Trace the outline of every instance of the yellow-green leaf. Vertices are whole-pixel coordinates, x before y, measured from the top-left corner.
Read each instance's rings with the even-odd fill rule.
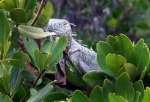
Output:
[[[44,30],[40,28],[36,27],[21,25],[19,25],[18,28],[19,31],[21,35],[22,35],[29,38],[38,39],[44,38],[52,35],[56,35],[56,33],[52,32],[44,32]]]

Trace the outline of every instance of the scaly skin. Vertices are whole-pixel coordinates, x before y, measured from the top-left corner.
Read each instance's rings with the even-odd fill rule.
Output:
[[[50,19],[47,25],[47,30],[50,32],[54,32],[59,36],[67,35],[69,37],[68,41],[70,45],[70,49],[69,50],[68,55],[71,60],[72,61],[78,65],[80,69],[84,73],[86,73],[93,70],[99,71],[101,70],[99,66],[98,65],[96,58],[97,53],[96,52],[91,50],[86,47],[85,47],[80,44],[74,39],[73,39],[71,35],[72,35],[72,30],[70,24],[67,20],[63,19]]]

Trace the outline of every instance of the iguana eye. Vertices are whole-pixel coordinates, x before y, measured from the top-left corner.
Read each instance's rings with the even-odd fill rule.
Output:
[[[54,28],[56,25],[57,24],[53,24]]]
[[[67,26],[67,22],[64,22],[64,26],[66,27]]]

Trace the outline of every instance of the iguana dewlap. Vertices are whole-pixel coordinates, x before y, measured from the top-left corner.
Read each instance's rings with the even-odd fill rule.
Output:
[[[97,54],[95,51],[91,50],[86,47],[85,47],[80,44],[73,38],[72,38],[71,34],[72,36],[72,30],[70,24],[67,20],[63,19],[50,19],[47,25],[47,30],[50,32],[54,32],[59,36],[67,35],[71,40],[68,40],[68,41],[71,45],[69,49],[68,55],[71,60],[72,61],[78,65],[80,69],[81,70],[85,73],[86,73],[90,71],[94,70],[98,71],[101,70],[99,66],[98,65],[96,58]]]

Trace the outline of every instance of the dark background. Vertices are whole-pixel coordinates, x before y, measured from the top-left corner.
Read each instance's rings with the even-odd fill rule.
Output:
[[[52,3],[51,11],[48,12],[47,15],[51,14],[52,16],[50,17],[55,18],[63,18],[68,20],[68,21],[78,26],[74,27],[73,26],[73,31],[77,33],[78,34],[77,39],[79,39],[83,40],[82,44],[83,43],[94,49],[95,49],[96,44],[99,40],[100,41],[106,40],[107,35],[118,35],[121,33],[126,34],[131,40],[135,42],[141,38],[143,38],[150,48],[150,0],[50,0],[48,1]]]

